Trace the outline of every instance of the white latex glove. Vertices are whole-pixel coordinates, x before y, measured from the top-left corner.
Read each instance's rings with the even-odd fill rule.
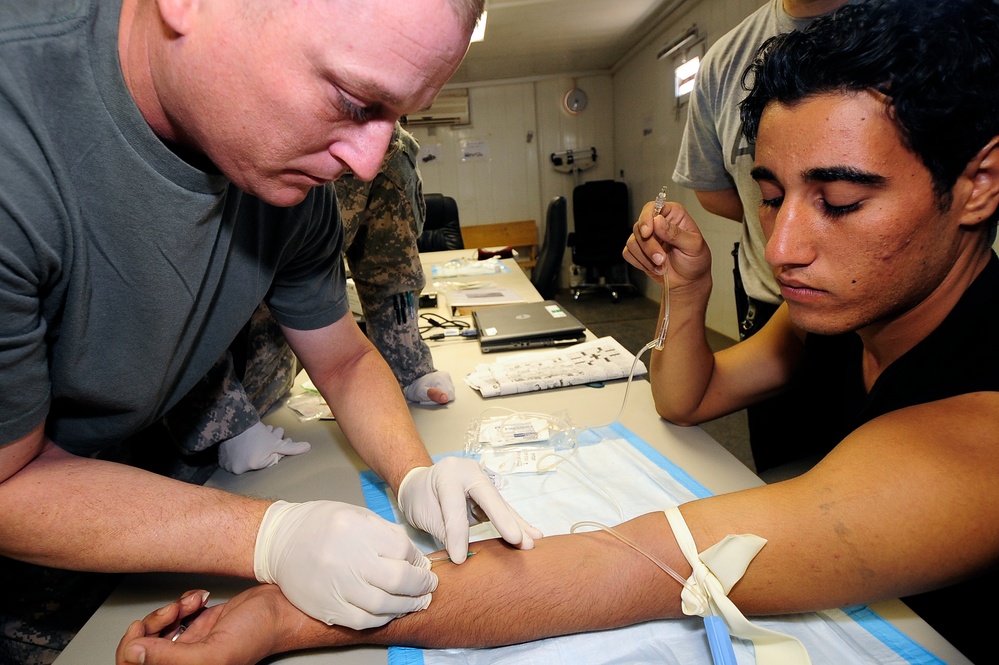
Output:
[[[430,398],[429,391],[432,387],[441,391],[448,397],[445,403],[455,400],[455,391],[451,377],[448,372],[438,370],[419,377],[403,389],[404,395],[408,401],[425,405],[432,405],[442,403]]]
[[[416,467],[410,470],[402,481],[397,496],[400,509],[412,525],[434,536],[444,545],[452,562],[461,564],[466,559],[469,539],[469,526],[489,519],[505,541],[521,549],[533,549],[535,540],[543,537],[541,531],[527,523],[503,498],[475,460],[455,457],[448,457],[431,467]]]
[[[303,612],[330,625],[339,625],[358,630],[380,626],[399,616],[427,608],[438,582],[436,575],[430,571],[430,562],[408,538],[402,526],[386,521],[367,509],[354,505],[330,501],[295,503],[277,501],[267,510],[258,532],[254,553],[254,571],[258,581],[277,584],[290,602]]]
[[[241,474],[250,470],[259,470],[276,464],[284,456],[301,454],[309,451],[311,447],[308,442],[296,442],[289,438],[283,438],[283,428],[277,428],[258,422],[242,433],[220,443],[218,454],[219,467],[235,474]]]

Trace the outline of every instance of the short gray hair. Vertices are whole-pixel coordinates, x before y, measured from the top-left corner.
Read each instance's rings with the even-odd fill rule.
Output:
[[[457,16],[468,31],[473,30],[479,18],[484,10],[485,0],[447,0]]]

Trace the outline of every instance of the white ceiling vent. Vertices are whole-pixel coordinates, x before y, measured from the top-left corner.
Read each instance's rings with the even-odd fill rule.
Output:
[[[429,108],[407,115],[406,124],[410,126],[443,125],[468,125],[470,121],[468,88],[452,89],[441,91]]]

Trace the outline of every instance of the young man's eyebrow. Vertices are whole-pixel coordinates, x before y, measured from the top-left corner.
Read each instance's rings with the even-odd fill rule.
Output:
[[[757,166],[751,169],[750,175],[755,181],[768,180],[776,181],[777,179],[773,172],[769,169],[761,166]]]
[[[845,182],[870,186],[880,186],[886,182],[886,178],[881,175],[846,166],[836,166],[832,167],[818,167],[806,170],[803,174],[803,178],[807,181],[824,182]],[[768,167],[756,166],[751,171],[752,178],[757,181],[766,180],[779,181],[776,176]]]
[[[884,176],[847,166],[836,166],[832,167],[820,167],[806,170],[803,175],[804,179],[808,181],[829,182],[845,182],[863,185],[874,186],[881,186],[887,181]]]

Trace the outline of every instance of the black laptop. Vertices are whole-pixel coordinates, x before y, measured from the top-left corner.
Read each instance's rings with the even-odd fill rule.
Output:
[[[585,327],[582,323],[553,300],[540,302],[508,304],[474,309],[472,313],[479,336],[480,349],[485,353],[571,345],[585,340]]]

